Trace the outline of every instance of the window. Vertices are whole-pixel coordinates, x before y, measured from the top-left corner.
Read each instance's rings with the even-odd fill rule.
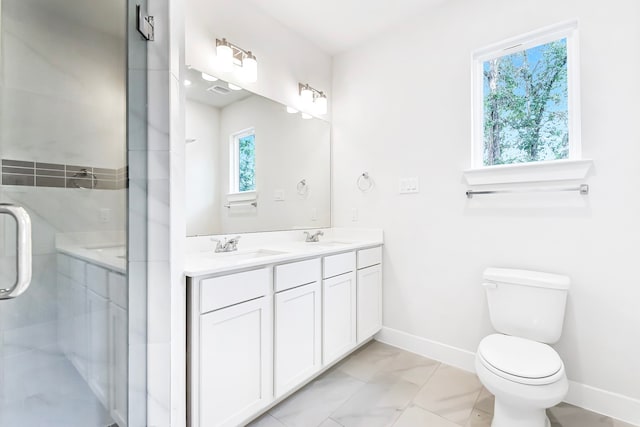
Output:
[[[255,166],[255,130],[252,128],[231,135],[230,148],[230,192],[233,193],[256,191]]]
[[[578,67],[577,50],[577,22],[559,25],[500,43],[474,53],[474,106],[473,166],[478,167],[569,159],[580,160],[579,113],[577,71]]]

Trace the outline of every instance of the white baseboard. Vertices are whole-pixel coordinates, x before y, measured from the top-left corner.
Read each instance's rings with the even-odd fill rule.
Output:
[[[386,327],[383,327],[381,331],[375,336],[376,340],[440,362],[471,372],[475,372],[475,353],[455,347],[397,330]]]
[[[621,395],[573,381],[569,381],[570,387],[564,402],[635,425],[640,426],[640,400]],[[387,327],[383,327],[381,331],[375,336],[376,340],[464,370],[475,373],[475,353],[467,350],[462,349]]]
[[[640,400],[635,399],[619,394],[611,392],[573,381],[569,381],[569,392],[565,399],[565,402],[605,415],[624,421],[633,425],[640,426]]]

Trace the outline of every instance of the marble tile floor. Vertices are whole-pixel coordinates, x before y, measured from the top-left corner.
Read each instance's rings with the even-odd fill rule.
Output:
[[[47,355],[47,362],[38,364],[30,363],[28,357],[23,358],[26,364],[20,372],[3,372],[2,396],[0,396],[0,427],[102,427],[114,424],[113,420],[76,369],[65,357],[58,354]]]
[[[490,427],[492,416],[494,399],[474,374],[374,341],[356,352],[249,425],[253,427],[467,427]],[[634,427],[629,424],[563,403],[547,411],[553,427]]]

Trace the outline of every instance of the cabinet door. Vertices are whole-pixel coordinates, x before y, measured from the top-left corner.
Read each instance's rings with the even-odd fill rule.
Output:
[[[109,307],[107,299],[89,290],[87,291],[88,327],[88,382],[91,388],[102,404],[106,407],[108,406],[109,374],[108,366],[109,358]]]
[[[237,426],[248,417],[254,414],[273,400],[273,375],[272,298],[263,297],[200,316],[199,395],[199,418],[194,425],[211,427],[226,426]]]
[[[307,379],[321,368],[321,347],[322,343],[321,330],[321,287],[319,281],[278,293],[275,297],[275,389],[276,397],[279,397]]]
[[[356,276],[353,272],[323,280],[323,364],[329,364],[336,360],[354,347],[356,343]]]
[[[127,371],[128,343],[127,338],[128,334],[127,313],[125,310],[112,302],[109,302],[109,328],[110,354],[109,358],[110,384],[110,399],[109,408],[111,416],[119,427],[126,427],[127,403],[128,396],[127,393]]]
[[[362,269],[357,272],[357,330],[358,344],[371,337],[381,329],[382,325],[382,272],[380,264]]]
[[[70,341],[71,356],[71,360],[78,371],[85,380],[87,379],[88,365],[87,367],[88,349],[87,293],[86,287],[72,281],[69,287],[71,294],[71,321],[72,333]]]

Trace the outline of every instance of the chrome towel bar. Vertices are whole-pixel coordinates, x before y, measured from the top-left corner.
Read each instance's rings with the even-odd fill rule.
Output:
[[[589,195],[589,187],[587,184],[583,184],[577,187],[559,187],[541,188],[533,189],[511,190],[467,190],[465,194],[470,199],[476,195],[494,194],[511,193],[541,192],[572,192],[576,191],[583,195]]]
[[[230,202],[229,204],[224,205],[225,208],[238,207],[246,207],[248,206],[257,207],[258,204],[257,201],[253,201],[255,202],[245,203],[234,203]]]

